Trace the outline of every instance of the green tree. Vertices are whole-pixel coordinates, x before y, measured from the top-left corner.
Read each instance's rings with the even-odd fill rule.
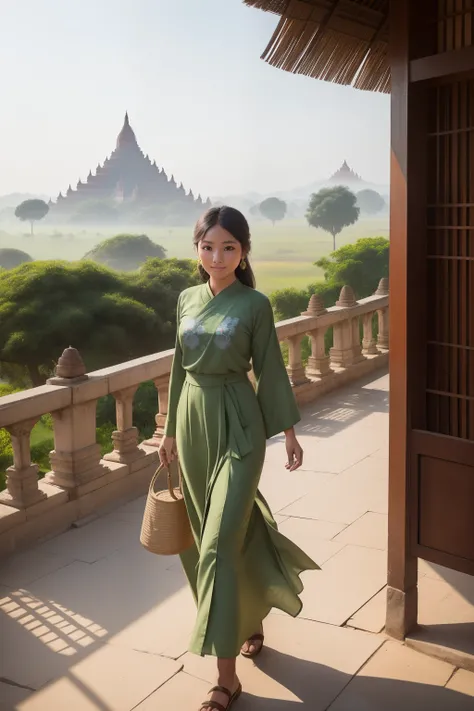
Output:
[[[30,222],[31,234],[32,236],[34,233],[34,222],[42,219],[49,213],[49,206],[45,201],[38,199],[30,199],[22,202],[15,210],[15,216],[22,221],[26,221]]]
[[[165,249],[151,240],[147,235],[120,234],[102,242],[84,256],[83,260],[90,260],[119,271],[133,271],[139,268],[149,257],[157,257],[165,260],[166,254]]]
[[[360,191],[356,194],[357,204],[363,214],[364,213],[370,215],[376,214],[382,211],[385,206],[385,201],[379,193],[373,190],[368,189]]]
[[[271,221],[273,225],[278,221],[283,220],[287,211],[287,206],[285,202],[275,197],[269,197],[259,204],[259,211],[263,216]]]
[[[348,188],[341,186],[335,186],[337,187],[325,188],[316,193],[312,194],[306,214],[306,218],[310,226],[323,229],[331,234],[333,238],[333,250],[336,250],[336,236],[341,232],[343,228],[354,224],[359,218],[360,209],[356,205],[356,197]]]
[[[345,284],[351,285],[357,298],[364,298],[374,293],[381,278],[388,277],[389,263],[389,240],[383,237],[358,239],[355,243],[342,246],[331,254],[329,258],[325,257],[314,263],[323,270],[326,282],[341,287]]]
[[[131,297],[153,309],[158,309],[164,324],[171,332],[174,340],[176,317],[176,310],[178,295],[185,289],[201,282],[196,263],[192,260],[166,259],[153,258],[148,260],[139,271],[128,277],[128,287]],[[173,343],[155,348],[155,352],[166,347],[171,347]]]
[[[21,250],[10,248],[4,248],[0,250],[0,268],[7,269],[12,269],[24,263],[33,261],[31,256],[25,252]]]
[[[34,386],[42,384],[52,371],[63,350],[70,345],[79,349],[89,371],[172,347],[174,340],[176,324],[175,315],[178,292],[196,281],[194,263],[172,260],[173,264],[163,269],[148,267],[145,274],[129,275],[112,271],[91,262],[68,263],[64,262],[35,262],[23,265],[14,270],[0,272],[0,363],[22,365],[27,371]]]

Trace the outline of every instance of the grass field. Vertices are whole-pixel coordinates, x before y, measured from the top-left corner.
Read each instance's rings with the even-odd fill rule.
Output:
[[[332,238],[328,233],[309,227],[305,220],[284,220],[273,227],[269,222],[257,221],[252,224],[252,260],[260,290],[266,293],[290,286],[301,288],[322,278],[322,273],[312,264],[332,250]],[[166,227],[134,228],[118,226],[98,231],[71,231],[71,226],[53,228],[41,223],[36,226],[36,236],[24,235],[21,227],[14,231],[0,233],[0,247],[14,247],[25,251],[36,259],[59,259],[78,260],[102,240],[121,232],[145,233],[166,249],[169,257],[191,258],[195,256],[192,241],[192,228],[182,227],[170,228]],[[338,237],[337,246],[352,242],[362,237],[379,236],[388,236],[388,217],[362,219],[355,225],[344,230]]]

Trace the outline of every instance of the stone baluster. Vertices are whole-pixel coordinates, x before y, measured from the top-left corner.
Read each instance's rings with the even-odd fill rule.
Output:
[[[376,341],[373,335],[373,320],[374,312],[370,312],[363,315],[363,332],[362,351],[363,355],[377,355],[378,353]]]
[[[347,318],[343,321],[336,323],[333,328],[333,346],[330,351],[330,357],[331,363],[338,367],[348,367],[362,360],[359,330],[359,321],[358,317],[351,317],[349,313]],[[339,299],[336,303],[337,307],[349,309],[357,305],[352,287],[344,286],[341,290]]]
[[[170,376],[169,374],[153,380],[158,393],[158,412],[155,416],[156,429],[152,437],[144,442],[145,445],[159,447],[162,439],[167,418]]]
[[[325,350],[325,338],[326,328],[316,328],[308,333],[311,343],[311,355],[308,360],[306,373],[309,378],[319,378],[324,377],[332,373],[330,366],[330,360]],[[317,294],[312,294],[307,311],[302,313],[303,316],[317,317],[327,313],[321,296]]]
[[[378,318],[378,330],[377,347],[382,350],[385,351],[389,349],[389,308],[387,307],[377,312]],[[389,294],[389,280],[385,277],[380,280],[378,287],[374,295],[385,296]]]
[[[112,438],[114,446],[113,452],[109,453],[104,456],[104,460],[130,465],[145,456],[145,451],[138,447],[138,440],[139,436],[138,429],[133,426],[133,400],[138,386],[132,386],[117,392],[113,393],[116,403],[116,410],[117,430],[112,433]]]
[[[389,348],[389,309],[385,308],[377,312],[378,318],[378,330],[377,347],[381,350],[386,352]]]
[[[96,412],[97,400],[92,400],[85,402],[81,402],[52,413],[54,425],[54,443],[55,447],[50,457],[52,470],[44,479],[49,483],[54,484],[68,489],[72,489],[90,482],[103,476],[107,471],[101,460],[100,446],[96,443]],[[59,360],[56,370],[56,377],[49,380],[47,384],[70,386],[88,380],[82,358],[76,349],[71,347],[66,349]]]
[[[308,382],[303,364],[301,358],[301,344],[304,334],[300,334],[287,339],[289,349],[288,354],[288,362],[287,371],[290,382],[294,387]]]
[[[32,419],[6,427],[11,436],[14,462],[12,466],[7,469],[7,475],[6,490],[0,494],[0,503],[17,508],[23,509],[39,502],[46,498],[46,494],[38,486],[38,465],[31,463],[30,448],[30,439],[31,431],[38,420]]]

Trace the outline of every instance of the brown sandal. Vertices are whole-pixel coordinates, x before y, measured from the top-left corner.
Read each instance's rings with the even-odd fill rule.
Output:
[[[232,694],[227,688],[220,686],[215,686],[207,693],[211,694],[214,692],[219,692],[224,694],[229,697],[229,701],[226,707],[219,703],[215,701],[205,701],[202,705],[201,703],[200,711],[206,710],[225,711],[229,711],[233,703],[239,698],[242,693],[242,685],[239,683],[237,690]]]
[[[259,655],[263,648],[264,644],[264,633],[258,633],[251,636],[247,641],[247,643],[254,642],[261,642],[261,645],[254,645],[255,648],[253,652],[245,652],[241,650],[241,655],[246,658],[254,658]]]

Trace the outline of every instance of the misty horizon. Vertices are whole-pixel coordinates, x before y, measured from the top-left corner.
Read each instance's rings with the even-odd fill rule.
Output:
[[[0,195],[18,192],[55,196],[82,179],[111,153],[127,110],[142,151],[188,189],[203,196],[282,192],[323,180],[336,171],[344,160],[370,184],[387,185],[389,172],[389,97],[295,76],[274,68],[259,58],[279,18],[245,7],[240,0],[228,0],[224,11],[219,0],[177,0],[173,3],[145,0],[118,8],[109,0],[98,5],[90,0],[72,0],[66,6],[59,0],[47,0],[40,4],[26,0],[20,5],[10,4],[4,9],[0,35],[0,55],[7,70],[2,88],[2,111]]]

